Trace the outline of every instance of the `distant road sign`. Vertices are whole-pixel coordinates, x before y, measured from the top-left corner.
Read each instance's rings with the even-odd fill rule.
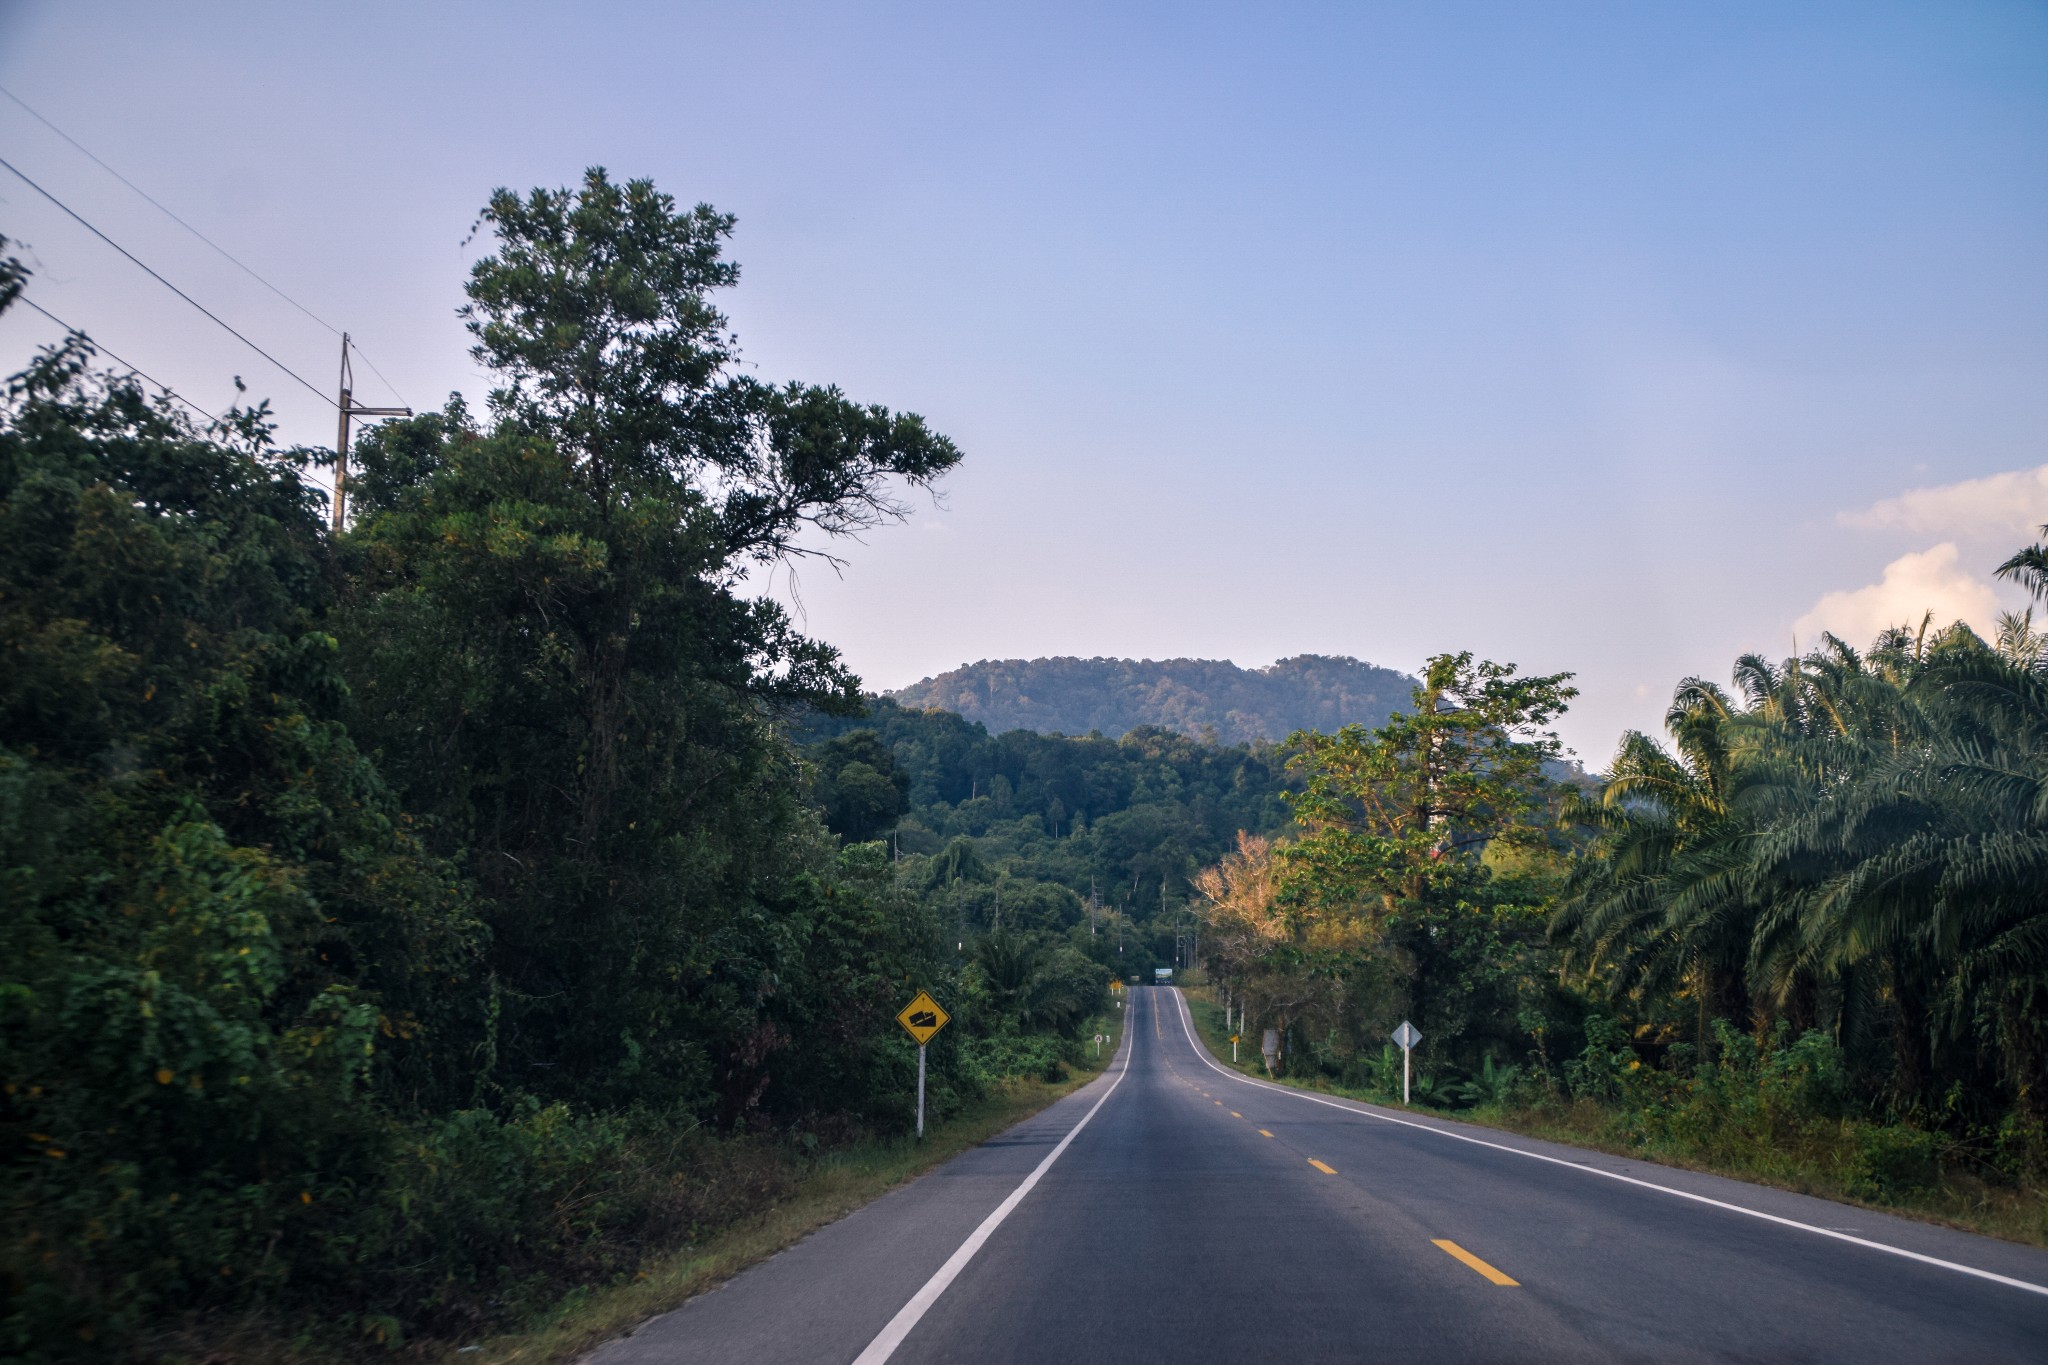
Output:
[[[928,993],[922,990],[896,1017],[899,1023],[921,1047],[950,1022],[950,1017]]]
[[[1421,1041],[1422,1035],[1413,1026],[1411,1022],[1404,1020],[1392,1036],[1394,1042],[1401,1047],[1403,1059],[1403,1105],[1410,1103],[1411,1060],[1413,1047]]]

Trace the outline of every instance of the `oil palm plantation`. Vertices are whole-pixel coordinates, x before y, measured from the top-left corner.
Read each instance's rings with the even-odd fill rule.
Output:
[[[1552,922],[1567,973],[1602,987],[1617,1011],[1673,1034],[1682,1001],[1691,1033],[1707,1043],[1713,1018],[1762,1034],[1778,1023],[1829,1031],[1842,1046],[1870,1104],[1896,1113],[1977,1110],[1980,1120],[2010,1109],[2036,1149],[2048,1117],[2048,654],[2028,612],[2003,618],[1994,646],[1964,626],[1888,630],[1864,653],[1831,636],[1803,656],[1775,665],[1751,655],[1737,662],[1733,692],[1693,678],[1680,685],[1667,718],[1669,750],[1640,733],[1626,736],[1602,791],[1566,811],[1593,839]],[[1999,572],[2048,597],[2048,545],[2016,553]]]

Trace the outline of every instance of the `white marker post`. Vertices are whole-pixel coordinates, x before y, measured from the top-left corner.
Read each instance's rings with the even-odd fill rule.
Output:
[[[1403,1050],[1403,1103],[1406,1107],[1410,1102],[1410,1063],[1412,1047],[1421,1040],[1422,1036],[1409,1021],[1404,1020],[1391,1037]]]

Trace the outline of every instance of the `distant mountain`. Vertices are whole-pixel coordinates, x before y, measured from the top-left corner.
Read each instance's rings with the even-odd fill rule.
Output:
[[[1260,669],[1244,669],[1228,661],[1177,659],[1163,661],[1065,657],[1030,660],[986,660],[956,669],[889,694],[906,708],[943,708],[984,724],[991,733],[1019,729],[1080,735],[1097,730],[1112,737],[1149,724],[1198,738],[1210,727],[1225,743],[1282,739],[1297,729],[1333,730],[1352,722],[1378,727],[1392,711],[1407,704],[1415,678],[1347,657],[1300,655]]]

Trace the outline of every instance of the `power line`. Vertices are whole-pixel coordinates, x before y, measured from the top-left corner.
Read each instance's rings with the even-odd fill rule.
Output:
[[[331,406],[338,406],[336,401],[179,288],[104,233],[5,159],[0,157],[0,166],[14,175],[92,233],[218,325]]]
[[[232,264],[313,321],[338,337],[342,330],[312,311],[130,180],[4,86],[0,86],[0,93],[81,154]],[[406,401],[358,344],[355,348],[365,363],[402,404]]]
[[[83,331],[66,322],[24,295],[17,295],[16,301],[27,306],[68,332],[85,338],[94,349],[159,389],[174,399],[218,425],[218,418],[147,374],[117,355]]]
[[[61,139],[223,257],[310,319],[338,336],[341,330],[286,293],[141,188],[3,86],[0,92]]]

